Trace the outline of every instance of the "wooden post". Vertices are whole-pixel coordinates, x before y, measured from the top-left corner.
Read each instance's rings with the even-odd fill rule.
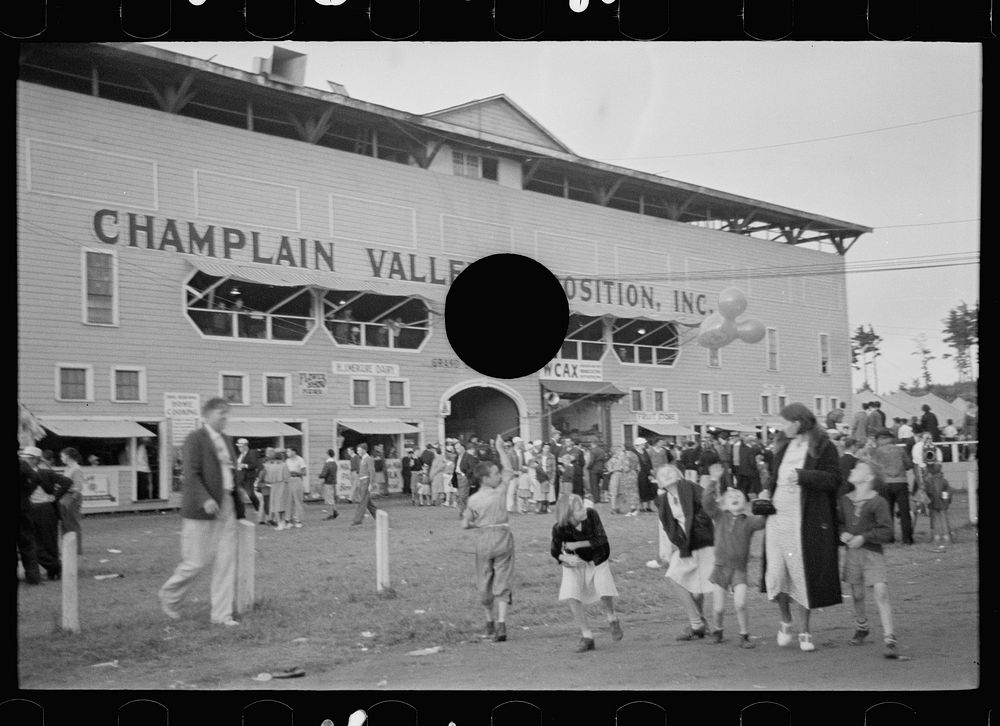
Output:
[[[969,520],[974,525],[978,525],[978,472],[975,468],[966,472],[966,481],[967,485],[966,489],[969,502]]]
[[[61,577],[62,589],[62,620],[61,625],[63,629],[76,633],[80,632],[78,598],[78,571],[77,532],[67,532],[62,539],[62,573]]]
[[[235,601],[235,611],[240,614],[252,609],[255,599],[255,537],[256,529],[253,521],[246,519],[237,520],[237,555]]]
[[[375,521],[376,529],[376,566],[377,592],[381,592],[386,588],[390,587],[389,566],[388,523],[388,514],[380,508],[376,513]]]

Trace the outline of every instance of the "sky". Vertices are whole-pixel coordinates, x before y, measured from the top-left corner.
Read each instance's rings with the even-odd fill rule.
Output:
[[[578,155],[872,227],[874,232],[861,237],[847,255],[848,266],[877,260],[980,251],[981,47],[971,43],[805,42],[740,43],[538,42],[425,43],[411,42],[221,42],[205,43],[157,42],[152,45],[251,72],[254,56],[269,57],[273,44],[308,54],[305,85],[328,91],[327,79],[345,85],[351,97],[419,115],[503,92]],[[934,383],[953,383],[958,376],[942,338],[943,319],[961,300],[973,305],[979,298],[979,264],[848,274],[848,315],[852,330],[869,324],[882,339],[877,391],[889,392],[921,375],[914,337],[924,332],[935,359],[928,365]],[[856,371],[855,388],[865,379]]]

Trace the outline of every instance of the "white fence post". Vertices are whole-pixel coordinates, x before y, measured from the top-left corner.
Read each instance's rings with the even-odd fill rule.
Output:
[[[966,473],[967,493],[969,504],[969,516],[970,522],[974,525],[978,524],[978,470],[971,470]]]
[[[255,538],[256,528],[253,521],[246,519],[237,520],[237,556],[235,602],[235,612],[242,613],[252,609],[255,599]]]
[[[389,566],[388,521],[388,514],[380,508],[376,513],[375,522],[376,528],[376,578],[377,592],[381,592],[385,589],[390,587]]]
[[[61,625],[63,629],[76,633],[80,632],[79,618],[77,532],[68,532],[62,536],[61,551],[62,564],[61,575],[62,597],[62,618]]]

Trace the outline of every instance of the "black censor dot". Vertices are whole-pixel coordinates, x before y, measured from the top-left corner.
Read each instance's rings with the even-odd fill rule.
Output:
[[[497,254],[482,258],[464,268],[451,285],[446,299],[445,318],[446,335],[453,350],[466,365],[484,375],[504,379],[518,378],[535,373],[555,356],[563,342],[568,328],[568,300],[560,282],[544,265],[529,257],[515,254]]]

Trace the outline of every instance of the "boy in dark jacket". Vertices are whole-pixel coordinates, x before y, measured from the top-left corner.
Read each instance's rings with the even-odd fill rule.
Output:
[[[856,630],[849,643],[860,646],[869,632],[865,606],[866,583],[874,586],[875,599],[883,629],[886,658],[898,658],[887,585],[886,567],[882,544],[892,539],[892,525],[888,502],[874,491],[882,473],[877,465],[865,460],[858,460],[848,479],[855,489],[841,497],[838,503],[838,526],[841,541],[847,548],[843,561],[842,580],[851,585],[856,621]]]

